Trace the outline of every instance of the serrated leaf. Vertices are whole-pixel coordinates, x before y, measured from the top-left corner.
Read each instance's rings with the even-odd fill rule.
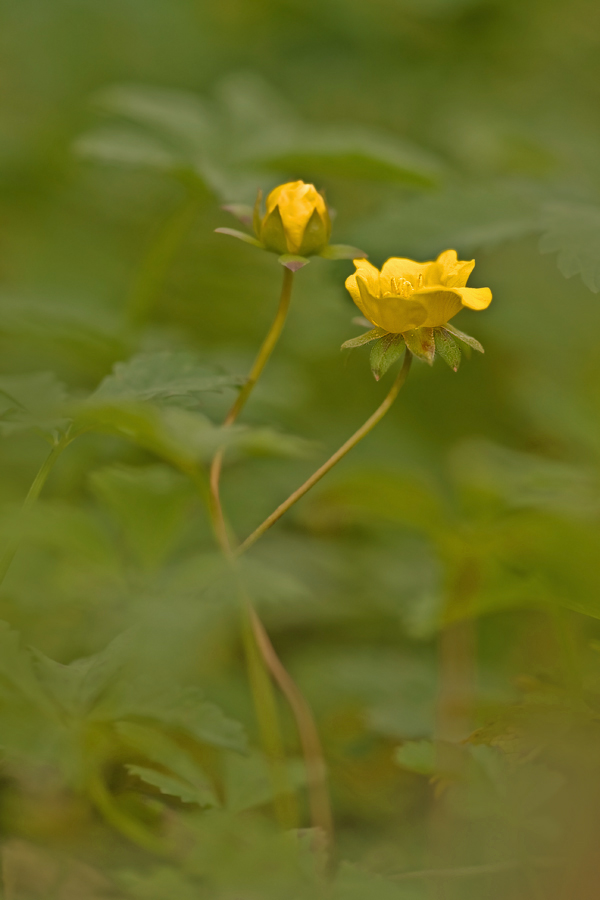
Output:
[[[218,806],[219,804],[210,781],[191,755],[184,750],[176,741],[156,729],[129,722],[117,722],[114,729],[127,745],[149,760],[161,766],[171,773],[187,787],[193,799],[186,802],[195,802],[203,806]]]
[[[262,243],[253,236],[241,231],[227,227],[220,227],[215,229],[215,233],[223,234],[231,236],[250,244],[261,249],[265,249]]]
[[[133,632],[126,632],[116,637],[103,651],[92,656],[74,661],[67,666],[53,660],[34,648],[29,649],[33,659],[34,668],[44,689],[69,714],[75,716],[84,716],[94,705],[115,679],[130,657],[133,638]]]
[[[244,754],[248,748],[247,736],[242,725],[224,714],[218,706],[205,700],[201,692],[195,688],[186,688],[176,685],[161,684],[159,688],[151,676],[128,675],[127,679],[117,683],[111,694],[107,696],[95,712],[97,720],[107,721],[133,718],[153,720],[172,729],[180,731],[202,743]]]
[[[449,323],[448,323],[443,327],[456,338],[463,343],[481,353],[486,353],[480,342],[473,337],[459,330]]]
[[[214,807],[218,805],[214,792],[208,783],[204,786],[193,784],[176,777],[157,770],[131,764],[127,764],[126,768],[129,773],[136,776],[146,783],[157,788],[164,794],[177,797],[186,803],[194,803],[204,807]]]
[[[373,375],[377,381],[386,373],[393,364],[401,355],[405,347],[405,342],[402,334],[386,334],[375,343],[370,355],[370,364]]]
[[[451,368],[456,372],[459,367],[461,359],[461,349],[446,328],[435,328],[434,333],[435,347],[436,351],[447,364]]]
[[[324,258],[331,260],[341,260],[350,259],[367,258],[368,254],[358,248],[349,245],[341,244],[329,244],[319,255]]]
[[[569,278],[579,273],[585,285],[594,293],[600,292],[600,206],[571,203],[559,203],[547,207],[542,218],[544,232],[541,237],[539,246],[542,253],[558,252],[558,268],[565,277]]]
[[[404,339],[409,350],[418,358],[432,365],[435,355],[435,340],[432,328],[427,328],[423,327],[408,331],[403,334]]]
[[[64,387],[56,378],[53,373],[44,372],[24,375],[0,376],[0,433],[6,435],[25,430],[36,430],[48,438],[53,438],[68,428],[69,421],[64,415],[66,392]]]
[[[111,374],[106,377],[88,400],[94,403],[115,399],[138,403],[150,401],[164,405],[179,406],[183,408],[197,408],[203,393],[218,391],[243,384],[244,379],[224,372],[216,366],[202,363],[195,354],[184,351],[158,351],[136,355],[126,362],[116,363]]]
[[[394,756],[396,763],[404,768],[419,774],[431,776],[435,771],[436,754],[434,745],[431,741],[423,740],[418,741],[408,741],[396,749]]]
[[[350,339],[346,341],[341,345],[341,349],[354,349],[369,343],[383,337],[388,333],[383,329],[379,328],[375,328],[355,338]]]

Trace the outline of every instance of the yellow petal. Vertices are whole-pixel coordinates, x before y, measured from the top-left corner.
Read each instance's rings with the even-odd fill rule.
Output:
[[[281,185],[271,191],[266,200],[266,210],[267,216],[278,205],[287,239],[288,252],[293,253],[299,252],[306,227],[315,209],[321,216],[326,225],[329,221],[329,214],[323,197],[312,184],[306,184],[302,180]]]
[[[391,279],[404,279],[410,282],[416,290],[424,282],[427,269],[433,263],[419,263],[406,258],[393,258],[387,260],[384,264],[381,271],[381,287],[382,293],[396,293],[393,287]]]
[[[421,303],[399,297],[374,297],[369,293],[367,283],[360,273],[356,273],[356,279],[360,295],[360,302],[355,301],[361,310],[371,322],[389,332],[398,333],[416,328],[424,322],[427,314],[426,310]]]
[[[475,260],[467,261],[458,260],[456,251],[452,250],[448,250],[439,255],[437,262],[440,267],[440,274],[439,283],[447,287],[464,287],[475,265]]]
[[[484,310],[489,306],[492,300],[492,291],[488,288],[470,288],[462,287],[460,288],[455,288],[456,293],[460,295],[462,303],[464,306],[474,310]]]
[[[422,304],[426,311],[426,318],[421,324],[425,327],[438,327],[444,324],[462,309],[461,294],[455,290],[448,290],[438,284],[437,286],[428,287],[414,293],[412,299]]]

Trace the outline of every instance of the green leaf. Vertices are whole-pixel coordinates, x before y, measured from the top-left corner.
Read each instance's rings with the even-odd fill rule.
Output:
[[[464,344],[481,353],[485,352],[480,342],[473,337],[466,334],[456,328],[449,323],[447,323],[443,328]]]
[[[433,186],[439,178],[439,164],[433,156],[420,148],[401,141],[373,128],[365,129],[354,126],[338,125],[334,128],[320,127],[318,131],[305,122],[297,132],[282,136],[281,149],[266,148],[256,159],[270,168],[285,171],[306,172],[321,178],[331,177],[389,182],[425,187]]]
[[[21,647],[19,634],[11,628],[7,622],[0,621],[0,697],[8,687],[10,691],[21,695],[34,705],[44,711],[51,711],[52,706],[37,677],[30,655]]]
[[[580,274],[585,285],[594,293],[600,292],[600,206],[571,203],[552,204],[546,208],[542,220],[544,231],[540,239],[540,252],[545,253],[558,253],[558,269],[567,278]]]
[[[341,260],[350,259],[367,258],[368,254],[353,246],[342,244],[329,244],[318,254],[323,258],[331,260]]]
[[[191,484],[170,467],[159,465],[140,467],[115,465],[93,472],[89,479],[94,492],[116,518],[122,529],[123,540],[130,546],[138,562],[147,569],[160,566],[183,527],[190,500]]]
[[[243,754],[247,753],[248,745],[244,727],[238,722],[229,718],[214,704],[205,700],[203,694],[196,688],[185,688],[175,684],[162,683],[157,687],[154,677],[149,674],[136,675],[128,672],[126,678],[116,682],[113,689],[104,699],[95,712],[95,718],[102,721],[136,718],[153,720],[172,729],[180,731],[202,743]]]
[[[157,788],[164,794],[177,797],[186,803],[194,803],[204,807],[215,807],[217,804],[214,792],[208,783],[202,786],[189,783],[175,776],[169,775],[157,770],[128,763],[125,767],[130,774],[136,776],[146,783]]]
[[[290,254],[284,254],[278,257],[279,263],[294,273],[310,263],[309,259],[302,256]]]
[[[418,741],[408,741],[396,749],[394,756],[396,763],[401,767],[422,775],[432,776],[435,772],[435,767],[436,757],[435,746],[431,741],[423,740]]]
[[[173,793],[172,788],[180,784],[179,792],[174,795],[181,797],[181,791],[186,788],[187,796],[186,802],[195,802],[202,806],[214,807],[220,805],[210,781],[191,755],[184,750],[176,741],[156,729],[129,722],[118,722],[114,727],[124,742],[141,755],[164,768],[175,776],[176,780],[162,780],[162,784],[156,784],[161,780],[158,772],[151,783],[167,793]],[[145,768],[138,768],[137,774],[149,771]],[[172,790],[164,790],[168,784]]]
[[[245,204],[232,203],[221,206],[223,210],[228,212],[248,227],[253,227],[254,213],[253,207]]]
[[[218,391],[243,384],[244,379],[224,372],[216,366],[200,362],[195,354],[184,351],[159,351],[137,355],[125,362],[116,363],[111,374],[105,378],[88,400],[94,403],[117,399],[138,403],[150,401],[161,404],[193,409],[198,407],[204,393]]]
[[[223,234],[231,236],[250,244],[261,249],[265,249],[264,245],[257,239],[253,236],[241,231],[227,227],[220,227],[215,229],[214,228],[215,233]]]
[[[133,640],[133,632],[129,631],[118,636],[102,651],[92,656],[74,661],[67,666],[53,660],[38,650],[31,648],[34,668],[44,689],[69,715],[82,717],[88,713],[103,694],[113,683],[130,658]]]
[[[372,252],[376,252],[382,257],[397,255],[399,246],[405,256],[419,260],[436,258],[442,248],[455,248],[460,255],[469,254],[481,247],[493,246],[539,231],[541,192],[534,182],[463,183],[452,184],[437,192],[430,192],[406,198],[392,199],[377,213],[364,221],[352,234],[353,239]]]
[[[228,755],[225,762],[225,782],[226,806],[232,813],[239,813],[269,803],[273,797],[273,784],[268,762],[264,755],[257,750],[245,756]],[[306,773],[303,760],[288,760],[286,765],[290,782],[293,786],[298,788],[304,786],[306,779]]]
[[[23,430],[35,430],[47,438],[54,438],[67,429],[70,421],[64,416],[66,397],[65,388],[52,373],[44,372],[24,375],[0,376],[0,433],[6,436]]]
[[[420,359],[432,366],[435,355],[435,340],[432,328],[427,328],[423,327],[408,331],[403,334],[406,345],[411,352]]]
[[[461,359],[461,352],[460,348],[448,330],[444,328],[435,328],[434,332],[435,348],[437,352],[453,371],[457,372]]]
[[[401,355],[405,347],[405,342],[402,334],[386,334],[375,343],[370,355],[370,364],[373,375],[377,381],[386,373],[393,364]]]
[[[350,339],[346,341],[341,345],[341,349],[354,349],[384,337],[388,333],[383,329],[377,327],[355,338]]]

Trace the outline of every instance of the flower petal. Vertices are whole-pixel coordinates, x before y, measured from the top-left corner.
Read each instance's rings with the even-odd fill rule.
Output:
[[[360,302],[355,301],[361,310],[372,323],[388,332],[398,334],[404,331],[416,328],[424,322],[427,316],[427,311],[421,303],[399,297],[389,296],[382,298],[374,297],[369,293],[367,284],[361,273],[356,273],[356,279],[360,294]]]
[[[462,308],[461,296],[458,290],[450,290],[439,285],[423,288],[412,295],[413,299],[422,304],[426,311],[426,319],[420,324],[425,327],[435,328],[445,324],[451,318],[459,312]]]
[[[456,293],[460,295],[462,304],[467,307],[474,310],[484,310],[489,306],[492,300],[492,291],[488,288],[472,288],[462,287],[460,288],[455,288]]]
[[[381,289],[382,293],[397,293],[392,284],[391,279],[404,279],[410,282],[416,290],[424,282],[428,267],[433,264],[429,262],[421,263],[405,258],[398,258],[392,257],[385,262],[381,271]]]
[[[475,260],[467,261],[458,260],[456,250],[447,250],[438,256],[437,263],[440,268],[440,278],[439,283],[447,287],[464,287],[475,265]]]

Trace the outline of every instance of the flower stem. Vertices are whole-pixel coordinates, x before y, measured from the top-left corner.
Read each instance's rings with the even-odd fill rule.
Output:
[[[67,432],[62,438],[55,442],[49,454],[43,462],[30,487],[23,504],[19,518],[23,520],[35,503],[53,467],[61,453],[73,439]],[[13,560],[20,543],[20,529],[16,529],[16,534],[8,544],[0,558],[0,585],[3,582]]]
[[[392,405],[405,381],[409,371],[412,359],[412,353],[407,349],[404,358],[403,365],[386,397],[379,407],[355,433],[300,487],[294,492],[268,517],[249,536],[235,551],[236,558],[247,550],[276,522],[372,430],[385,415]]]
[[[185,179],[185,196],[183,200],[162,226],[147,252],[131,290],[128,305],[128,318],[132,325],[143,324],[151,310],[177,252],[194,221],[202,204],[201,188],[195,180]]]
[[[283,330],[289,308],[293,284],[293,272],[284,266],[283,275],[283,280],[278,309],[276,315],[255,359],[247,379],[235,401],[228,412],[224,422],[225,427],[232,425],[238,418],[269,359]],[[210,470],[211,509],[214,528],[217,534],[217,538],[221,546],[227,546],[232,549],[220,499],[220,479],[224,455],[224,449],[220,449],[213,458]]]
[[[298,826],[298,812],[296,798],[290,785],[285,760],[285,752],[279,725],[276,700],[269,674],[266,667],[261,645],[256,636],[255,625],[258,617],[240,583],[240,595],[243,607],[242,632],[248,675],[263,746],[269,762],[274,794],[274,807],[276,818],[285,830]],[[246,382],[226,416],[224,426],[229,427],[236,421],[267,363],[283,330],[290,303],[293,283],[293,273],[284,267],[283,281],[277,313],[256,357]],[[235,566],[232,543],[222,507],[220,496],[220,478],[225,450],[220,449],[213,458],[209,478],[209,512],[216,539],[226,558]]]

